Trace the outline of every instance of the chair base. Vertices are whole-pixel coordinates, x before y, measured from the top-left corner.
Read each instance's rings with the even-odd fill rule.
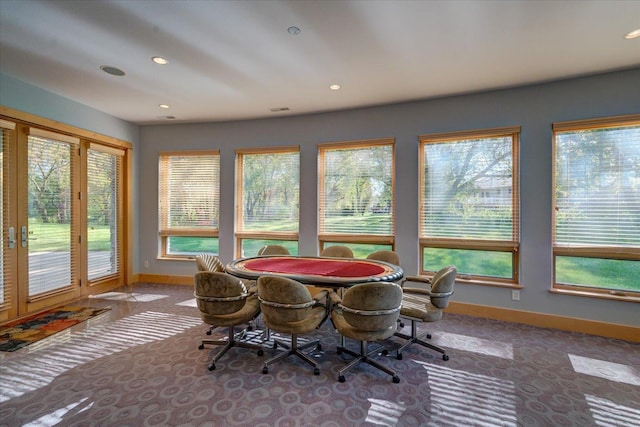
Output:
[[[421,335],[417,335],[417,329],[416,320],[408,318],[411,322],[411,336],[398,331],[395,332],[394,335],[406,340],[397,350],[396,358],[400,361],[403,358],[402,353],[403,350],[410,345],[415,343],[431,349],[436,351],[442,354],[442,359],[445,361],[449,360],[449,357],[444,349],[440,347],[430,343],[424,341],[424,337],[430,339],[431,337],[430,333],[425,333]]]
[[[318,340],[310,341],[298,347],[297,336],[293,335],[291,339],[291,346],[281,341],[274,339],[273,344],[274,349],[280,346],[287,350],[277,355],[266,361],[265,361],[262,373],[267,375],[268,371],[268,366],[272,364],[288,357],[291,355],[295,355],[307,363],[314,367],[314,375],[319,375],[318,363],[305,353],[301,351],[310,347],[315,346],[317,350],[321,350],[321,345]]]
[[[337,347],[337,354],[346,353],[355,357],[345,366],[338,370],[338,382],[345,382],[345,378],[344,373],[355,367],[362,362],[370,365],[392,376],[393,383],[399,383],[401,379],[397,376],[396,372],[386,367],[374,360],[370,359],[371,355],[377,352],[384,347],[380,346],[368,352],[367,351],[367,341],[360,341],[360,351],[359,353],[346,348],[344,342],[344,337],[341,337],[341,345]],[[383,350],[383,354],[386,354],[387,350]]]
[[[237,347],[258,350],[258,356],[262,356],[264,353],[263,347],[260,345],[242,341],[241,338],[245,335],[247,330],[245,329],[236,334],[232,325],[228,329],[228,339],[224,340],[203,340],[198,348],[203,350],[205,345],[222,345],[223,347],[213,358],[208,367],[211,372],[216,369],[215,363],[232,347]],[[211,329],[206,333],[210,334]]]

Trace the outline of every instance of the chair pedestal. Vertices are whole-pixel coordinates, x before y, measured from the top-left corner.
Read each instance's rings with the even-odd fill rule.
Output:
[[[242,337],[246,334],[246,329],[236,334],[232,325],[228,329],[228,338],[225,340],[203,340],[198,348],[200,349],[204,349],[205,345],[222,345],[223,347],[213,358],[208,368],[211,371],[216,369],[215,363],[232,347],[238,347],[258,350],[258,355],[262,356],[264,353],[263,347],[260,345],[242,341]]]
[[[295,355],[307,363],[314,367],[314,375],[319,375],[318,363],[305,353],[302,350],[315,346],[317,350],[321,350],[321,345],[318,340],[312,340],[298,347],[298,338],[296,335],[292,335],[291,340],[291,346],[274,338],[273,346],[274,350],[279,345],[287,350],[277,355],[266,361],[265,361],[263,369],[263,374],[268,374],[268,366],[285,358],[291,355]]]
[[[395,332],[394,335],[406,340],[397,350],[397,354],[396,358],[401,361],[403,357],[401,352],[410,345],[415,343],[431,349],[436,351],[442,354],[442,359],[445,361],[449,360],[449,357],[444,349],[435,345],[425,341],[424,338],[431,338],[431,335],[427,332],[421,335],[417,335],[417,326],[416,321],[422,321],[419,319],[415,319],[407,317],[407,319],[411,321],[411,336],[398,331]]]
[[[360,341],[360,352],[358,353],[345,347],[345,339],[342,335],[340,338],[340,346],[337,346],[337,354],[346,353],[354,357],[355,358],[342,368],[338,370],[339,378],[338,377],[339,382],[345,382],[344,373],[348,371],[362,362],[370,365],[392,376],[393,383],[399,383],[400,380],[395,371],[392,370],[374,360],[369,357],[385,347],[379,346],[372,350],[367,352],[368,341]],[[386,354],[387,350],[383,350],[382,353]]]

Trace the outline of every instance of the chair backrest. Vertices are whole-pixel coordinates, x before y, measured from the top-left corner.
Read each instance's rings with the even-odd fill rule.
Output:
[[[345,246],[339,245],[328,246],[328,247],[324,248],[320,255],[326,257],[354,258],[354,255],[351,249]]]
[[[431,293],[434,294],[444,293],[449,295],[440,297],[432,295],[430,298],[432,304],[436,307],[442,309],[446,308],[448,305],[450,294],[448,293],[453,293],[457,269],[455,266],[447,266],[438,271],[433,277],[431,283]]]
[[[383,330],[395,325],[399,315],[402,302],[402,289],[399,285],[389,282],[373,282],[354,285],[346,290],[342,298],[342,310],[344,318],[351,326],[363,331],[376,331]]]
[[[205,253],[201,253],[195,257],[196,265],[199,271],[205,271],[224,272],[225,270],[223,264],[218,257],[212,254]]]
[[[281,245],[273,244],[269,244],[271,245],[266,245],[261,248],[258,252],[258,256],[265,255],[289,255],[290,253],[288,249]]]
[[[399,256],[396,252],[388,250],[379,250],[371,253],[367,256],[367,259],[371,259],[375,260],[382,261],[395,265],[400,266],[400,260]]]
[[[209,315],[224,315],[234,313],[238,311],[244,307],[248,295],[246,287],[243,282],[239,279],[226,273],[206,271],[202,271],[195,274],[194,279],[195,295],[198,308],[202,314]]]
[[[258,290],[258,294],[261,304],[261,309],[265,322],[268,326],[299,322],[307,318],[311,309],[316,303],[305,285],[295,280],[283,277],[275,276],[260,276],[257,282]]]

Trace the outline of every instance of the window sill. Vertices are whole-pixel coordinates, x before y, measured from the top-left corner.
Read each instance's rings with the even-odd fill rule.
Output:
[[[565,289],[553,288],[548,291],[554,294],[593,298],[631,302],[640,303],[640,296],[628,295],[627,293],[620,291],[601,291],[603,292],[585,290],[585,289],[576,290],[572,289]]]

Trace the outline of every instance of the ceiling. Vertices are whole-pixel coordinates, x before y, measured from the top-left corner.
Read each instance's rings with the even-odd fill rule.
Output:
[[[353,108],[452,95],[548,81],[640,66],[640,38],[626,40],[625,34],[640,27],[640,1],[501,1],[338,0],[152,1],[0,0],[0,72],[133,123],[224,121],[276,117]],[[101,71],[102,64],[118,68],[127,74],[119,77]],[[156,65],[150,58],[159,55],[169,60],[167,65]],[[292,25],[301,29],[298,35],[287,32]],[[341,90],[329,90],[331,84],[340,84]],[[160,109],[159,104],[168,104],[170,109]]]

